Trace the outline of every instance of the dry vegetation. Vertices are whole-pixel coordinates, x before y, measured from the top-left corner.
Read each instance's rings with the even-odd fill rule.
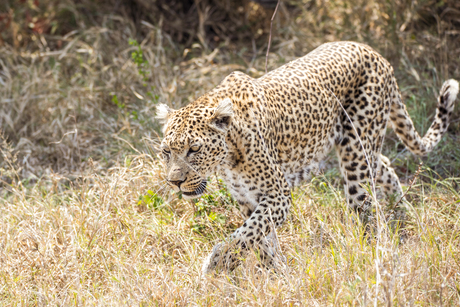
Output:
[[[289,219],[278,232],[282,250],[288,259],[288,270],[276,273],[257,270],[257,255],[251,255],[237,271],[204,280],[200,274],[200,263],[216,242],[223,239],[242,222],[236,206],[217,177],[211,179],[211,194],[196,202],[184,201],[166,187],[156,153],[158,126],[154,119],[155,105],[162,101],[178,108],[215,86],[230,71],[241,70],[255,77],[263,75],[269,20],[274,8],[247,1],[206,0],[198,1],[171,1],[59,0],[11,1],[0,4],[0,162],[0,306],[85,305],[249,305],[253,306],[292,305],[315,306],[334,305],[431,305],[458,306],[460,302],[460,103],[455,111],[449,131],[433,153],[423,158],[415,157],[403,149],[393,132],[389,131],[384,152],[391,158],[402,181],[407,185],[416,172],[419,162],[424,161],[423,170],[408,193],[411,205],[403,244],[381,221],[376,229],[376,239],[365,239],[362,228],[347,211],[340,177],[332,155],[327,162],[331,166],[325,173],[293,191],[294,203]],[[460,2],[455,0],[329,1],[283,1],[275,19],[269,70],[302,55],[324,42],[338,40],[352,40],[368,43],[389,59],[394,66],[406,103],[419,131],[426,131],[432,119],[437,91],[444,80],[450,78],[460,79]],[[385,209],[377,203],[378,212]]]

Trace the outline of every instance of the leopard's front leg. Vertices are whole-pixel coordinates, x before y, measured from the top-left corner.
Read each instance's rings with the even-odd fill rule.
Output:
[[[238,264],[241,257],[250,249],[254,249],[259,251],[264,263],[270,266],[274,259],[276,252],[276,240],[271,234],[273,227],[278,227],[285,221],[292,201],[290,191],[287,183],[278,167],[273,167],[272,172],[262,173],[261,176],[265,181],[263,187],[259,189],[262,195],[257,206],[241,227],[236,230],[226,241],[216,245],[203,264],[203,273],[208,274],[216,269],[233,270]],[[271,176],[265,175],[271,174]]]

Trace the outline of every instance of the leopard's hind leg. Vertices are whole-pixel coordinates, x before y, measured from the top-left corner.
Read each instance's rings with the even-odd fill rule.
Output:
[[[369,220],[373,215],[373,200],[378,171],[381,167],[381,150],[389,117],[391,99],[390,82],[392,75],[389,69],[380,74],[374,72],[371,68],[376,63],[369,63],[367,73],[361,74],[364,76],[356,82],[357,87],[351,86],[342,105],[343,111],[341,115],[342,137],[336,145],[336,151],[339,159],[341,172],[345,180],[345,188],[349,206],[359,212],[364,221]],[[375,86],[375,84],[385,84],[385,86]]]
[[[373,190],[378,167],[380,163],[380,155],[370,151],[364,151],[363,148],[369,148],[371,143],[366,137],[362,137],[359,141],[353,130],[345,133],[342,141],[336,145],[336,151],[339,159],[340,169],[345,181],[345,190],[349,207],[358,212],[363,220],[366,221],[372,217],[372,198],[369,192]]]

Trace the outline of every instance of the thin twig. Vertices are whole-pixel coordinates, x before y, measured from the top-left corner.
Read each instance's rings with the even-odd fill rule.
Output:
[[[70,134],[75,134],[79,131],[76,128],[72,131],[70,131],[66,133],[62,136],[61,140],[57,142],[50,142],[49,145],[54,144],[60,144],[62,142],[65,137],[66,136]]]
[[[278,1],[271,19],[270,24],[270,28],[269,39],[267,51],[266,55],[265,68],[265,73],[267,73],[268,59],[269,52],[271,44],[272,30],[272,25],[273,21],[278,9],[280,2],[280,0],[278,0]]]
[[[136,152],[136,153],[141,154],[141,152],[140,152],[128,141],[120,137],[115,134],[112,134],[112,137],[118,140],[125,142],[130,148]]]

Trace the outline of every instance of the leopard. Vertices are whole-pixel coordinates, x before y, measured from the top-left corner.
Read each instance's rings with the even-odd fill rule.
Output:
[[[392,128],[405,147],[415,155],[423,156],[434,149],[448,129],[459,87],[458,81],[451,79],[444,82],[439,93],[433,123],[422,138],[416,130],[403,102],[392,65],[369,45],[353,42],[332,42],[321,45],[303,57],[294,60],[258,78],[253,78],[240,71],[233,72],[211,90],[186,106],[175,110],[164,104],[157,105],[156,116],[162,127],[163,137],[160,147],[167,182],[174,191],[180,192],[184,198],[197,198],[206,193],[208,180],[215,173],[224,181],[233,198],[238,204],[245,222],[225,240],[215,245],[203,262],[202,273],[207,274],[221,270],[233,270],[240,264],[244,253],[253,250],[259,251],[263,263],[271,266],[276,256],[276,229],[286,221],[292,202],[291,188],[311,179],[329,153],[335,149],[341,174],[344,181],[347,207],[363,215],[372,215],[372,203],[368,186],[375,184],[388,195],[404,195],[400,181],[389,159],[381,153],[387,127]]]

